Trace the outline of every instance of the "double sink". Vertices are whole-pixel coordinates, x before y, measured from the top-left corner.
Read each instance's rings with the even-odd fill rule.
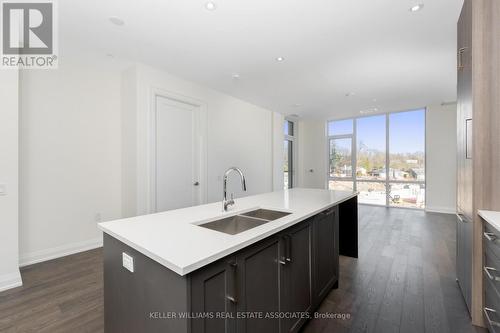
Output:
[[[235,235],[245,231],[267,223],[291,214],[292,213],[265,209],[257,209],[251,211],[225,218],[201,224],[199,226],[231,235]]]

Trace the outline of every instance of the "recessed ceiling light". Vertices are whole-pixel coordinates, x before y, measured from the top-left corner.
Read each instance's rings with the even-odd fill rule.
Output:
[[[368,108],[370,109],[362,110],[359,112],[362,114],[367,114],[375,112],[379,111],[378,110],[378,108]]]
[[[292,104],[292,107],[299,107],[302,105],[298,103],[294,103],[296,104]]]
[[[217,7],[217,6],[214,2],[210,1],[205,3],[205,8],[210,11],[214,11]]]
[[[375,98],[371,101],[376,102],[377,102],[377,99]]]
[[[125,22],[124,21],[124,20],[120,18],[115,16],[111,16],[110,18],[109,16],[109,21],[114,24],[118,26],[123,26]]]
[[[278,57],[277,56],[276,61],[281,62],[285,60],[284,57]]]
[[[412,6],[410,9],[411,12],[416,12],[422,10],[424,6],[424,4],[419,4]]]
[[[236,73],[234,73],[233,75],[232,73],[232,78],[235,79],[239,79],[240,78],[240,74]]]

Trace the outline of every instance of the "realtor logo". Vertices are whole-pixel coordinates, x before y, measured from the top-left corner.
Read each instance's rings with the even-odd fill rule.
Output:
[[[25,2],[8,1],[1,2],[2,32],[2,53],[1,66],[4,68],[57,68],[56,41],[56,23],[55,6],[53,1]]]

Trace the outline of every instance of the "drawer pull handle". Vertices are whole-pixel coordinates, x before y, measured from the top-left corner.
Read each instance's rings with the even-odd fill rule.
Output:
[[[462,55],[464,54],[467,49],[467,47],[463,47],[459,49],[457,53],[457,69],[459,70],[463,70],[465,67],[463,63],[463,59]]]
[[[488,241],[493,242],[497,240],[497,236],[493,233],[489,232],[483,232],[484,236]]]
[[[286,244],[287,248],[286,253],[286,260],[287,262],[291,262],[293,260],[291,259],[292,253],[291,255],[292,249],[292,237],[289,235],[287,235],[286,238]]]
[[[483,269],[489,279],[493,281],[500,281],[500,277],[496,276],[493,276],[489,271],[498,272],[498,270],[492,267],[486,267],[486,265]]]
[[[235,261],[229,261],[229,266],[232,271],[232,278],[231,276],[233,286],[232,295],[226,295],[226,299],[235,304],[237,303],[237,297],[236,299],[238,293],[237,284],[237,262]]]
[[[489,312],[493,313],[497,313],[497,311],[493,309],[485,307],[484,308],[484,313],[487,320],[491,327],[492,326],[500,327],[500,323],[491,320],[489,314]]]

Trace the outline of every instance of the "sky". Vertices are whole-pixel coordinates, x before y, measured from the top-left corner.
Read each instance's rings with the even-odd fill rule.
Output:
[[[425,109],[394,113],[389,114],[389,129],[390,153],[421,152],[425,152]],[[386,115],[376,115],[374,116],[363,117],[355,119],[357,128],[358,144],[361,142],[370,149],[385,151],[385,125]],[[329,135],[339,135],[352,133],[353,122],[352,118],[347,120],[335,121],[329,123]]]

